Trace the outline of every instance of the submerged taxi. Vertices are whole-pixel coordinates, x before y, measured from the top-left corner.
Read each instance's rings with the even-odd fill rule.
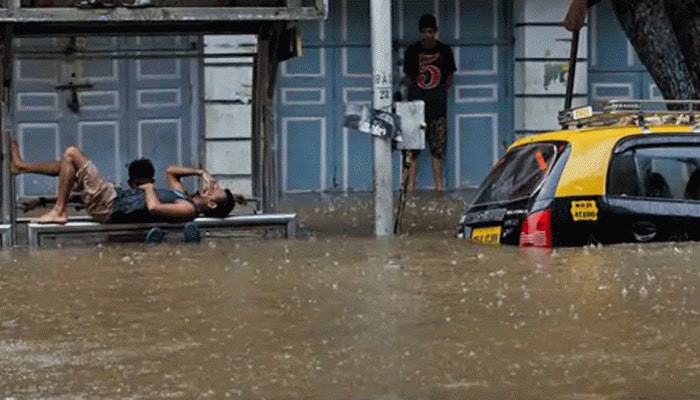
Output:
[[[592,107],[564,110],[559,117],[562,130],[525,137],[514,142],[503,156],[491,169],[459,223],[457,236],[474,242],[542,247],[570,246],[633,242],[700,240],[700,110],[700,101],[672,101],[628,100],[607,102],[602,112],[593,112]]]

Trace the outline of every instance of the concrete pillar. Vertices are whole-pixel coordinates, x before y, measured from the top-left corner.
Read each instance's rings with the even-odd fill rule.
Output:
[[[219,181],[222,186],[249,197],[260,195],[256,191],[255,173],[259,171],[254,154],[254,125],[257,121],[253,120],[255,97],[253,91],[255,87],[254,75],[257,40],[256,35],[206,35],[204,39],[204,59],[202,64],[204,84],[203,96],[204,126],[203,144],[201,158],[205,161],[204,165]]]

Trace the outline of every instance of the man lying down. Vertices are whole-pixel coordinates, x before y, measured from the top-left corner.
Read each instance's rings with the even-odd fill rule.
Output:
[[[61,159],[57,161],[35,162],[23,162],[17,142],[13,141],[11,151],[11,170],[13,174],[34,173],[58,177],[56,201],[51,210],[32,221],[36,223],[56,223],[63,224],[68,221],[67,209],[73,191],[79,195],[86,211],[94,220],[105,223],[160,222],[183,223],[200,216],[223,218],[229,214],[236,204],[246,204],[245,196],[232,194],[230,190],[221,188],[213,177],[206,170],[179,166],[169,166],[165,172],[168,189],[158,189],[154,187],[152,179],[127,189],[120,188],[105,179],[86,155],[77,147],[71,146],[66,149]],[[187,193],[181,182],[182,177],[199,176],[203,184],[202,188],[194,193]]]
[[[131,161],[128,165],[128,184],[130,188],[136,188],[143,184],[155,182],[155,169],[151,161],[145,157]],[[23,200],[20,208],[26,213],[40,207],[45,207],[56,202],[56,197],[49,197],[42,196]],[[69,202],[75,205],[75,210],[82,210],[84,207],[79,193],[72,192],[70,198]],[[28,169],[29,163],[22,162],[22,158],[18,156],[15,159],[20,161],[16,164],[17,171],[13,170],[16,173],[21,173],[20,168]],[[48,168],[47,175],[51,175],[52,166],[53,162],[48,162]],[[13,143],[14,154],[20,154],[16,147],[16,143]],[[30,163],[37,169],[39,163]]]

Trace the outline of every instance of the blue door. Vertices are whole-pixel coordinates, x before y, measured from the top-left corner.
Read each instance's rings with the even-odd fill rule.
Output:
[[[303,56],[282,64],[276,99],[277,123],[280,145],[282,192],[287,193],[311,191],[366,191],[372,189],[372,137],[342,127],[345,105],[349,102],[371,102],[372,96],[369,0],[343,0],[332,3],[327,21],[302,23],[304,46]],[[401,63],[405,46],[419,39],[417,21],[422,13],[436,14],[440,28],[439,39],[453,48],[458,70],[455,75],[448,106],[449,139],[447,160],[445,166],[447,187],[456,188],[478,185],[502,151],[501,142],[512,140],[512,93],[508,91],[512,78],[512,32],[509,8],[507,0],[432,0],[395,0],[392,4],[392,18],[394,37],[394,87],[398,92],[402,71]],[[429,151],[424,151],[419,158],[418,187],[432,187],[433,182]],[[400,155],[394,153],[395,185],[399,185]]]
[[[17,40],[18,58],[15,64],[15,135],[18,139],[25,161],[42,161],[59,159],[66,145],[79,145],[108,179],[126,186],[127,174],[126,164],[135,158],[144,157],[151,159],[156,169],[156,181],[164,185],[163,171],[170,164],[190,164],[198,152],[192,150],[197,130],[193,127],[190,71],[193,58],[147,57],[151,52],[167,49],[181,54],[193,50],[189,38],[176,36],[154,37],[130,37],[22,38]],[[18,180],[18,196],[55,195],[55,178],[33,175],[23,175]]]
[[[600,2],[591,9],[589,20],[590,37],[588,82],[589,86],[590,103],[614,99],[658,99],[662,97],[648,72],[635,53],[616,17],[611,2]]]
[[[326,45],[327,26],[331,21],[301,23],[305,41],[302,57],[281,64],[280,79],[276,98],[278,111],[277,126],[278,138],[281,144],[280,152],[281,184],[283,192],[296,192],[323,191],[333,186],[336,178],[333,170],[336,166],[332,151],[336,145],[334,132],[337,128],[333,115],[335,103],[334,83],[332,78],[335,65],[335,52],[333,47]]]

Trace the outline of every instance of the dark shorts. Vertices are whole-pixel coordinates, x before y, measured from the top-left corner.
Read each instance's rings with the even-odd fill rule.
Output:
[[[425,132],[427,145],[430,150],[432,156],[441,160],[446,160],[447,144],[447,120],[445,116],[440,118],[427,120],[427,127]],[[407,150],[412,153],[412,157],[416,159],[421,150]]]

